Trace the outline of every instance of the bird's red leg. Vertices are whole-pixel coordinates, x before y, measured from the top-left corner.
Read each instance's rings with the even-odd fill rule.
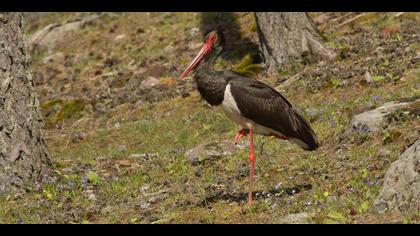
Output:
[[[245,129],[241,129],[243,130],[238,131],[236,135],[235,134],[234,143],[236,145],[238,143],[241,138],[246,136],[247,134],[248,136],[249,130]]]
[[[254,153],[253,136],[253,130],[251,129],[249,130],[250,138],[250,179],[249,196],[249,204],[251,208],[252,206],[252,187],[253,181],[254,167],[254,163],[255,157]]]

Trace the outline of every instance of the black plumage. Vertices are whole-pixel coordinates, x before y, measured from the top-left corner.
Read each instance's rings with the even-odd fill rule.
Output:
[[[232,94],[241,112],[241,115],[261,125],[277,131],[289,138],[298,139],[307,145],[299,145],[306,150],[315,150],[319,145],[316,137],[308,122],[298,113],[293,108],[291,104],[277,91],[265,84],[257,80],[236,74],[229,71],[224,74],[233,74],[228,81],[230,85]]]
[[[278,92],[266,84],[255,79],[244,76],[231,71],[216,71],[213,67],[214,62],[223,50],[223,35],[216,31],[212,31],[206,36],[205,43],[200,51],[180,77],[181,79],[188,75],[191,71],[195,71],[193,76],[200,94],[208,103],[214,106],[221,105],[227,116],[241,126],[241,130],[236,135],[234,140],[235,144],[240,138],[249,134],[250,138],[250,177],[249,200],[250,206],[252,206],[252,188],[254,169],[255,154],[253,140],[253,134],[259,134],[273,136],[283,139],[289,140],[297,144],[305,150],[316,150],[319,146],[316,136],[309,124],[299,113],[295,111],[290,103]]]
[[[210,105],[214,106],[218,106],[223,102],[225,89],[226,89],[227,81],[223,76],[223,71],[212,71],[211,66],[208,62],[203,62],[197,69],[194,75],[194,79],[196,83],[198,90],[202,98],[206,100]]]
[[[201,96],[210,104],[214,106],[220,105],[223,101],[226,87],[229,83],[234,98],[241,113],[241,115],[261,125],[279,132],[288,138],[297,139],[307,145],[298,145],[307,150],[316,150],[319,146],[316,136],[309,124],[298,112],[296,112],[290,102],[278,92],[266,84],[255,79],[244,76],[231,71],[216,71],[212,70],[208,62],[203,62],[197,69],[194,78]]]

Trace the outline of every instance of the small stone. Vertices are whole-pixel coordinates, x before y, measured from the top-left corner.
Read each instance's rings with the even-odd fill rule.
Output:
[[[119,34],[121,35],[117,35],[114,39],[115,42],[119,42],[125,40],[126,36],[125,34]]]
[[[81,183],[82,181],[82,186],[87,186],[88,182],[88,177],[85,175],[83,175],[82,179]]]
[[[223,141],[217,142],[212,142],[204,144],[199,145],[196,147],[187,151],[186,154],[188,161],[192,164],[197,164],[211,159],[220,158],[232,155],[245,148],[247,145],[234,145],[231,140],[227,140]]]
[[[88,199],[94,201],[98,200],[97,199],[95,194],[91,193],[89,194],[88,195]]]
[[[199,32],[199,28],[197,27],[195,27],[191,29],[190,32],[191,37],[192,37],[196,36]]]
[[[391,153],[391,151],[390,151],[386,148],[383,147],[379,149],[377,153],[377,156],[380,157],[386,157],[390,155]]]
[[[150,76],[145,80],[143,82],[142,80],[141,87],[146,89],[154,87],[159,84],[159,80],[157,78]]]
[[[366,71],[365,75],[365,79],[367,83],[373,83],[373,80],[369,72],[370,71]]]
[[[118,151],[122,153],[125,153],[127,149],[125,145],[119,145],[118,147]]]
[[[93,191],[92,189],[87,189],[89,190],[86,190],[87,195],[89,200],[95,201],[97,200],[96,196]]]

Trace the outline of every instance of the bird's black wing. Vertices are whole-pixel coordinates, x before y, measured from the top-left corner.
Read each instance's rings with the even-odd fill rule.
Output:
[[[269,86],[255,79],[239,75],[232,72],[227,72],[225,76],[228,78],[228,83],[230,84],[231,92],[243,116],[259,124],[277,131],[285,135],[290,138],[296,138],[308,145],[299,145],[306,149],[315,149],[319,146],[315,135],[308,122],[299,114],[295,111],[290,103],[278,92]]]

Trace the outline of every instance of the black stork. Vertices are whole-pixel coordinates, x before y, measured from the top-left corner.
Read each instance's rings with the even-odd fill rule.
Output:
[[[199,92],[202,98],[206,100],[210,105],[215,106],[220,105],[227,116],[239,125],[241,129],[237,133],[234,139],[235,144],[243,137],[249,134],[250,138],[250,172],[249,203],[252,208],[252,188],[254,169],[254,162],[255,158],[253,140],[253,135],[257,134],[274,137],[292,142],[309,151],[317,149],[319,145],[317,138],[314,132],[307,121],[293,109],[292,105],[277,91],[264,83],[252,78],[241,75],[229,70],[225,71],[217,71],[213,69],[213,65],[216,60],[223,50],[224,42],[223,34],[219,30],[214,30],[206,35],[204,44],[200,51],[184,72],[180,75],[179,79],[186,77],[191,71],[195,71],[193,76]]]

